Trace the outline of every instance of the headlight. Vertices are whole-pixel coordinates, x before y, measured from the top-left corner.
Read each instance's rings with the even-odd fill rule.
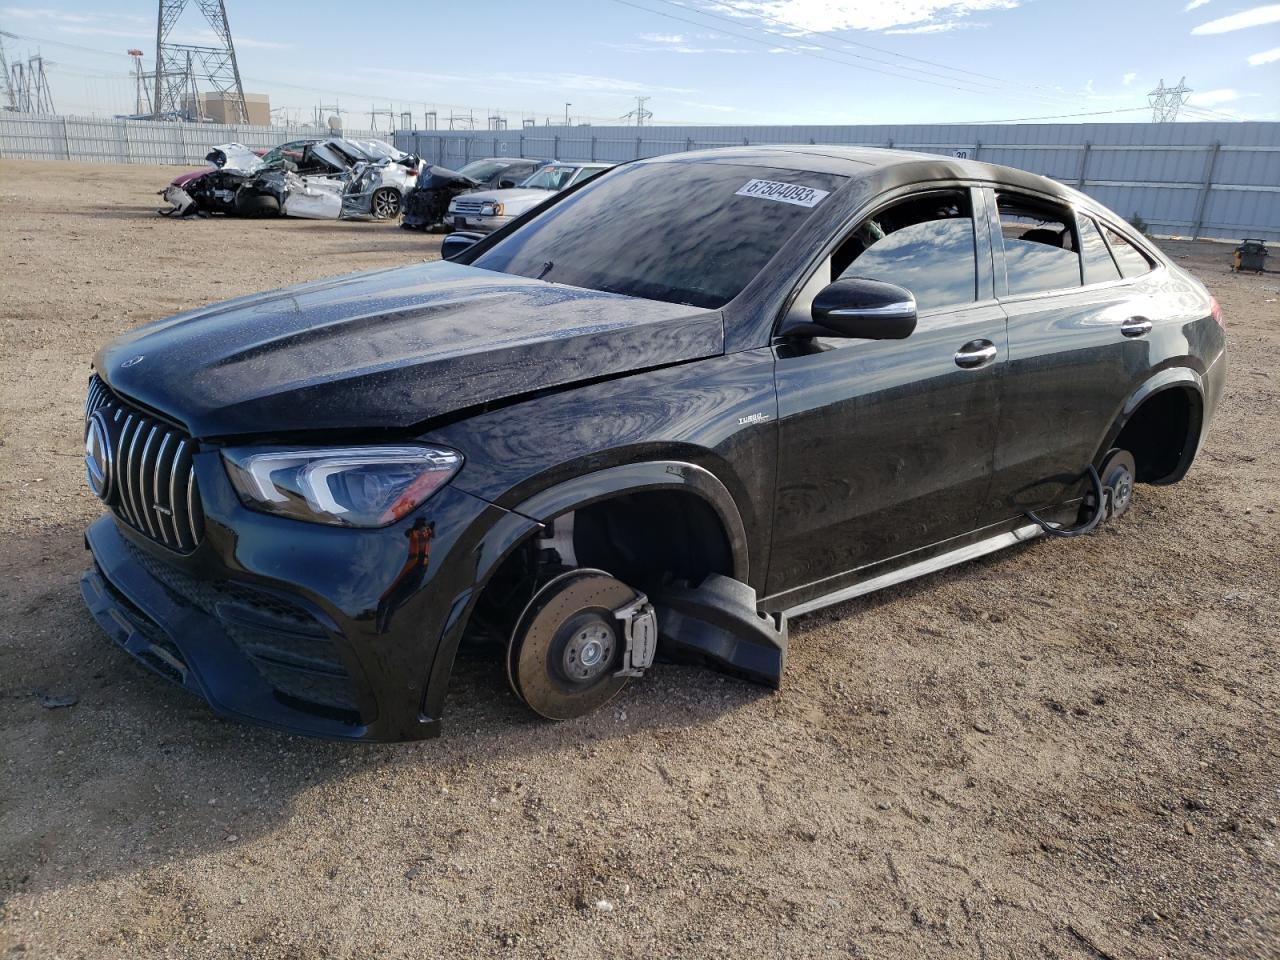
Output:
[[[427,500],[456,474],[463,464],[462,454],[444,447],[406,446],[301,449],[277,448],[235,448],[222,451],[227,472],[243,503],[250,508],[314,522],[357,527],[377,527],[393,523]]]
[[[483,203],[480,209],[481,216],[489,217],[494,216],[501,216],[503,213],[503,204],[499,202]]]

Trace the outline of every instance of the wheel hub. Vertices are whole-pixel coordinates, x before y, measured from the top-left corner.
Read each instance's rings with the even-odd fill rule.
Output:
[[[589,713],[611,700],[628,681],[625,625],[615,613],[642,598],[635,590],[600,570],[576,569],[555,578],[537,592],[516,622],[507,650],[507,673],[512,690],[535,712],[550,719],[570,719]]]
[[[581,682],[589,682],[595,679],[609,666],[616,644],[616,636],[612,627],[602,621],[598,620],[574,630],[565,646],[562,661],[562,669],[568,678]]]

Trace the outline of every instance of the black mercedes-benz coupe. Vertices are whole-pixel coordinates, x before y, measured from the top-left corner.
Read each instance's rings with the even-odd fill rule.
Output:
[[[1224,385],[1226,367],[1221,312],[1204,287],[1106,208],[1060,183],[1003,167],[903,152],[819,146],[720,149],[632,162],[561,195],[444,261],[337,278],[230,301],[140,328],[99,352],[86,406],[87,482],[111,511],[86,531],[94,563],[81,582],[88,608],[113,639],[149,667],[205,697],[217,712],[309,734],[394,741],[438,734],[455,654],[465,637],[498,644],[496,660],[519,698],[544,717],[573,718],[600,706],[660,657],[697,661],[777,686],[786,656],[786,618],[1042,535],[1075,536],[1128,509],[1135,483],[1172,484],[1189,470]]]

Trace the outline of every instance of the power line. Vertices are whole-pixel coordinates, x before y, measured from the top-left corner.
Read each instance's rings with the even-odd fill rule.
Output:
[[[1006,81],[997,80],[999,86],[958,77],[942,77],[910,66],[891,64],[815,42],[808,36],[808,45],[890,67],[886,70],[818,54],[803,46],[795,46],[791,36],[761,27],[742,25],[742,29],[763,33],[791,44],[786,49],[797,54],[890,77],[941,87],[959,92],[986,94],[999,92],[1019,98],[1047,103],[1068,102],[1067,98],[1042,94],[1019,95],[1008,90]],[[634,3],[629,0],[613,0],[613,2],[654,15],[751,42],[772,47],[778,46],[777,40],[770,41],[718,27]],[[655,0],[701,16],[737,24],[728,18],[703,10],[694,11],[670,0]],[[912,71],[906,74],[891,71]]]
[[[866,49],[907,60],[1003,83],[1010,82],[1002,78],[949,65],[940,62],[912,56],[843,37],[837,37],[841,43]],[[784,20],[758,11],[752,11],[751,15],[757,18],[774,22],[794,30],[798,28]],[[703,0],[723,9],[734,10],[740,9],[720,0]],[[806,36],[820,35],[829,36],[831,32],[803,30]],[[731,22],[728,18],[716,17]],[[669,5],[678,6],[679,4],[670,3]],[[709,16],[716,16],[712,14],[705,14]],[[662,3],[670,0],[661,0]]]

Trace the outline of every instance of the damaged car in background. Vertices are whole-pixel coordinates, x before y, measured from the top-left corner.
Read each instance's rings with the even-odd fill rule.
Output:
[[[420,171],[416,186],[405,198],[404,212],[401,224],[402,228],[412,230],[431,230],[444,226],[450,202],[453,198],[479,189],[496,188],[500,189],[513,188],[549,161],[524,158],[487,158],[470,162],[457,171],[438,165],[424,165]]]
[[[260,155],[242,144],[227,144],[213,148],[206,158],[214,169],[180,175],[161,194],[172,206],[159,212],[169,217],[219,214],[244,217],[287,216],[314,219],[394,219],[400,215],[405,195],[416,186],[420,160],[380,140],[357,140],[337,137],[294,141]]]
[[[543,166],[514,188],[473,192],[458,197],[449,204],[446,216],[446,226],[453,229],[488,234],[499,229],[542,203],[551,195],[585,183],[614,166],[607,163],[569,163],[556,161]]]
[[[443,260],[323,280],[197,309],[129,332],[97,353],[85,407],[86,481],[107,511],[85,531],[92,558],[81,593],[104,632],[147,667],[203,697],[220,713],[300,732],[352,739],[401,741],[438,734],[459,644],[485,645],[518,699],[543,718],[577,718],[601,707],[662,659],[705,664],[774,688],[783,682],[789,618],[1043,536],[1078,537],[1126,515],[1138,484],[1174,484],[1191,468],[1226,383],[1223,313],[1202,284],[1113,212],[1082,193],[1044,177],[974,161],[852,146],[731,147],[632,162],[554,196],[520,221]],[[1137,545],[1118,539],[1115,564],[1141,563]]]

